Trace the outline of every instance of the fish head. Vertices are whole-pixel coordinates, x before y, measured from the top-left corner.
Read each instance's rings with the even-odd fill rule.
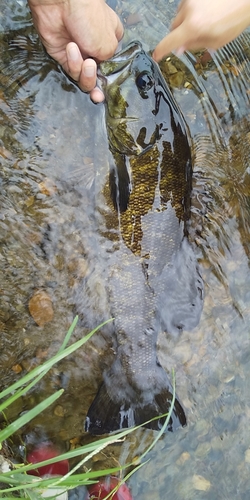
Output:
[[[155,144],[161,137],[163,133],[169,135],[168,140],[174,141],[171,124],[174,112],[178,114],[175,102],[157,64],[142,48],[140,42],[132,42],[123,50],[107,61],[100,64],[99,75],[106,102],[106,121],[110,147],[111,151],[127,155],[140,155]]]

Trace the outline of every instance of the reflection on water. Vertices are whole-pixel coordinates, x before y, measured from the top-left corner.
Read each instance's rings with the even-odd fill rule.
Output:
[[[130,483],[134,497],[138,499],[166,498],[183,499],[249,499],[250,437],[249,429],[250,407],[249,377],[250,361],[249,325],[250,315],[250,229],[249,225],[250,203],[249,35],[245,34],[234,43],[211,58],[207,53],[182,55],[181,60],[172,55],[161,67],[184,114],[192,135],[194,164],[192,221],[190,231],[202,269],[206,290],[204,310],[199,326],[192,332],[184,332],[178,341],[162,334],[159,339],[159,359],[165,370],[175,367],[178,393],[186,409],[189,423],[186,429],[165,436],[151,453],[152,460],[132,478]],[[84,327],[78,326],[74,338],[79,337],[110,314],[101,277],[105,270],[105,253],[109,244],[105,235],[104,217],[106,209],[103,191],[108,171],[108,149],[103,123],[103,106],[94,106],[86,96],[73,86],[44,53],[33,30],[26,5],[12,0],[4,3],[0,19],[1,70],[0,75],[0,155],[1,161],[0,262],[0,277],[1,381],[4,386],[14,380],[19,369],[24,372],[57,350],[75,313],[79,281],[85,283],[85,302],[81,306],[86,311]],[[102,371],[112,357],[106,334],[102,332],[85,348],[56,367],[32,394],[12,410],[13,416],[63,385],[66,390],[59,403],[24,431],[28,442],[46,435],[68,447],[91,439],[83,430],[83,420],[100,383]],[[151,49],[164,33],[176,8],[175,2],[166,3],[159,0],[157,10],[151,1],[117,3],[117,10],[127,22],[124,44],[133,39],[140,39],[147,49]],[[122,463],[143,451],[152,437],[150,431],[142,430],[124,444],[96,457],[95,467]],[[36,326],[28,310],[28,302],[36,290],[44,290],[53,302],[54,319],[43,327]],[[129,24],[129,14],[140,13],[138,24]],[[94,210],[95,199],[99,199],[99,211]]]

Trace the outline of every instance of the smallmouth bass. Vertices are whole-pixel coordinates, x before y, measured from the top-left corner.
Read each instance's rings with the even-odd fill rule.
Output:
[[[158,333],[163,330],[171,334],[195,327],[199,323],[203,302],[203,286],[194,252],[188,240],[188,222],[190,215],[190,200],[192,177],[191,154],[187,127],[180,111],[156,63],[143,49],[139,42],[133,42],[108,61],[101,63],[100,68],[106,102],[106,123],[110,150],[112,155],[109,180],[111,197],[120,235],[118,249],[110,258],[110,273],[108,285],[111,313],[114,318],[115,332],[115,361],[103,375],[103,382],[96,397],[88,410],[85,429],[94,434],[101,434],[143,423],[168,412],[172,401],[173,389],[166,373],[158,361],[156,346]],[[186,415],[177,397],[167,430],[173,431],[177,426],[186,426]],[[163,418],[146,425],[154,430],[162,426]]]

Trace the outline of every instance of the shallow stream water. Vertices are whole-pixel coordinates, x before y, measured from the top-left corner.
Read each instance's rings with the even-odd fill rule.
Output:
[[[173,434],[167,433],[150,453],[151,460],[129,480],[129,484],[134,498],[140,500],[170,498],[177,500],[249,499],[250,485],[250,391],[249,387],[250,351],[250,117],[249,109],[250,91],[250,35],[246,32],[235,42],[212,56],[207,52],[183,55],[180,59],[172,55],[160,66],[189,125],[192,138],[194,163],[192,216],[190,236],[199,260],[205,285],[205,304],[200,324],[191,332],[185,332],[176,340],[162,333],[159,338],[159,359],[166,371],[175,370],[177,392],[187,412],[188,426]],[[33,28],[25,1],[2,0],[0,12],[0,160],[1,164],[0,181],[0,326],[1,334],[0,357],[1,387],[5,386],[57,351],[75,314],[75,296],[82,279],[89,275],[82,312],[87,311],[88,324],[96,327],[103,319],[103,310],[108,314],[100,277],[105,263],[102,253],[108,244],[103,233],[103,248],[97,246],[94,232],[102,223],[102,213],[93,212],[92,197],[101,195],[108,170],[108,147],[104,123],[104,105],[95,106],[88,97],[71,84],[53,61],[46,56]],[[22,431],[22,438],[28,447],[43,439],[52,439],[64,450],[93,439],[82,430],[86,412],[100,384],[102,371],[110,358],[107,354],[111,347],[100,332],[81,350],[61,363],[25,398],[7,415],[11,419],[60,387],[65,387],[65,392],[59,401]],[[152,49],[165,33],[176,10],[176,2],[145,1],[139,3],[125,0],[114,5],[126,26],[123,44],[135,39],[140,40],[146,50]],[[134,434],[125,442],[99,454],[91,466],[98,468],[123,464],[144,451],[153,438],[153,431],[141,430]],[[29,312],[29,301],[36,291],[44,291],[53,308],[53,318],[43,326],[37,326]],[[79,323],[73,336],[76,340],[89,331]]]

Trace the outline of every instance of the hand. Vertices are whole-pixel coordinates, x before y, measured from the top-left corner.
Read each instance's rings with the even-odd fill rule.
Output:
[[[119,41],[123,35],[123,27],[121,22],[115,12],[106,4],[104,0],[28,0],[29,5],[32,13],[34,24],[39,34],[43,44],[48,54],[58,62],[72,79],[76,81],[81,89],[86,92],[90,92],[91,99],[95,102],[101,102],[104,98],[103,93],[96,86],[96,78],[97,62],[108,59],[114,54]]]
[[[153,58],[158,61],[171,52],[176,51],[177,55],[181,54],[185,50],[195,50],[203,48],[218,49],[238,36],[250,23],[250,0],[182,0],[178,9],[177,15],[172,24],[171,31],[156,47],[153,53]]]

